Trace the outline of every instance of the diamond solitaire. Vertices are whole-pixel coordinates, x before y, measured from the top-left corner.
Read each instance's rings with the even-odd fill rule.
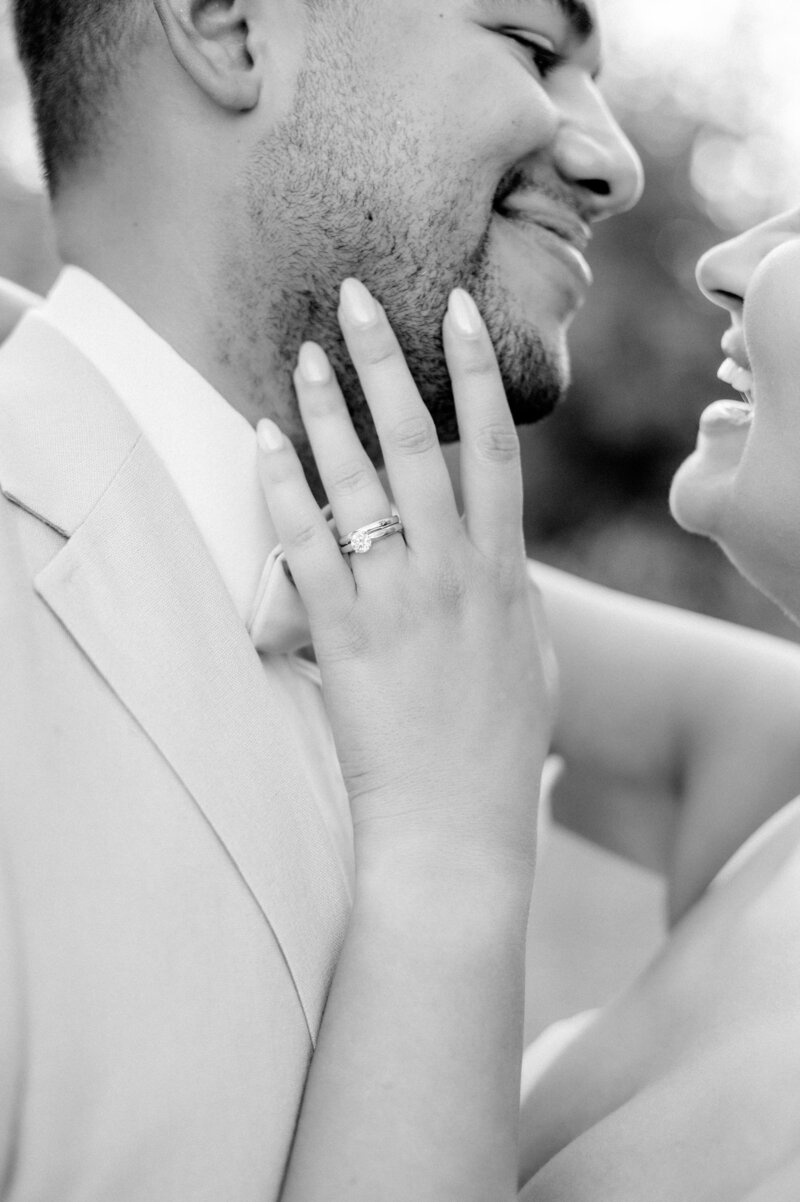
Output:
[[[390,517],[382,519],[362,527],[339,539],[339,544],[342,554],[364,554],[370,550],[374,542],[394,534],[402,533],[403,525],[399,515],[395,514]]]

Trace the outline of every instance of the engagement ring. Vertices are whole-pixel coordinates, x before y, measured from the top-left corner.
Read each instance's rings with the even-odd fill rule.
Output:
[[[363,554],[369,551],[375,541],[403,531],[403,522],[397,514],[391,516],[361,527],[338,540],[342,554]]]

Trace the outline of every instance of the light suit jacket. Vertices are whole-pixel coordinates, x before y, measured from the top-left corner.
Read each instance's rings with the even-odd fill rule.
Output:
[[[72,345],[34,314],[28,315],[0,353],[0,961],[0,1197],[7,1202],[268,1202],[279,1195],[306,1074],[349,908],[347,880],[306,784],[303,762],[276,688],[256,654],[200,536],[164,468],[108,385]]]

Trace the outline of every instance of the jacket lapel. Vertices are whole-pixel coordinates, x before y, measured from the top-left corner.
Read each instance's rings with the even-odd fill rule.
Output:
[[[314,1040],[347,919],[349,899],[345,876],[307,782],[292,731],[229,596],[182,501],[162,465],[108,385],[67,341],[34,315],[27,318],[0,357],[0,394],[10,399],[0,408],[0,484],[8,497],[66,536],[63,547],[36,578],[35,588],[154,743],[195,800],[261,908],[285,956]]]

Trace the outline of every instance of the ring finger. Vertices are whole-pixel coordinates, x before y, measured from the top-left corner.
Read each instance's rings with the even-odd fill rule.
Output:
[[[392,507],[374,466],[362,446],[354,429],[344,398],[326,354],[316,343],[308,342],[301,347],[294,382],[303,421],[323,486],[340,534],[345,536],[358,529],[391,516]],[[406,546],[401,538],[381,538],[381,558],[386,558],[391,548],[392,559]]]

